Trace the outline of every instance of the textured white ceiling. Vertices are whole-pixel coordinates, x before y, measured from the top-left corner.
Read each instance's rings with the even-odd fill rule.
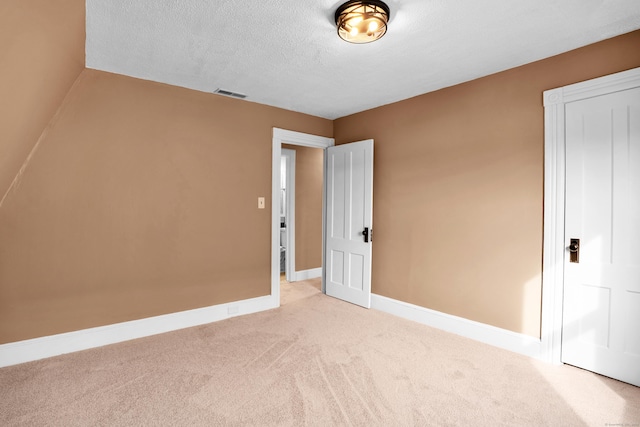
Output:
[[[247,100],[332,119],[411,97],[551,56],[640,28],[640,0],[387,0],[392,14],[387,34],[378,42],[362,45],[349,44],[338,38],[333,20],[334,11],[345,1],[319,0],[87,0],[86,63],[87,67],[209,92],[219,88],[247,94]]]

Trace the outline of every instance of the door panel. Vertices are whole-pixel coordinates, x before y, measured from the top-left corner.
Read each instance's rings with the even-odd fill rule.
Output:
[[[640,269],[640,252],[637,247],[640,242],[640,88],[636,88],[566,104],[566,209],[565,238],[567,247],[571,238],[580,238],[579,262],[571,262],[568,250],[565,257],[562,353],[562,362],[574,365],[640,386]]]
[[[327,231],[325,260],[327,260],[326,273],[326,291],[328,295],[368,308],[370,307],[371,293],[371,242],[364,242],[363,231],[365,227],[372,228],[373,169],[373,139],[359,142],[327,148]]]

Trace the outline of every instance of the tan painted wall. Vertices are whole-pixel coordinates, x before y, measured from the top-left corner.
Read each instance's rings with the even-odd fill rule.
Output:
[[[85,38],[85,0],[3,0],[0,4],[0,200],[2,199],[32,149],[73,83],[84,68],[85,56],[84,44]]]
[[[338,143],[375,138],[374,183],[374,231],[372,289],[375,293],[454,315],[537,337],[540,332],[543,192],[543,118],[542,91],[640,66],[640,30],[541,61],[404,101],[339,119],[334,122],[334,136]]]
[[[0,191],[2,196],[38,140],[40,144],[21,179],[0,207],[0,343],[9,342],[269,294],[269,209],[256,210],[256,197],[270,195],[271,127],[277,127],[328,136],[334,131],[339,143],[374,137],[376,141],[374,216],[375,235],[373,289],[376,293],[534,336],[539,335],[542,216],[542,90],[640,66],[640,31],[549,59],[374,110],[331,121],[241,101],[90,70],[81,71],[84,61],[84,2],[79,0],[27,0],[4,2],[0,7]]]
[[[296,202],[295,208],[296,216],[295,232],[296,254],[296,271],[300,271],[322,267],[322,199],[323,177],[323,149],[306,147],[283,144],[283,148],[291,149],[296,151],[296,180],[295,184]]]
[[[257,196],[270,197],[272,126],[332,137],[332,121],[248,102],[86,69],[76,82],[27,167],[18,189],[11,193],[0,210],[0,344],[270,294],[270,208],[257,210]]]

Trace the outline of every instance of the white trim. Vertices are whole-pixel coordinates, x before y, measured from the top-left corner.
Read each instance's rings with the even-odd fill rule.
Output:
[[[296,271],[294,277],[295,281],[299,281],[322,277],[322,268],[320,267],[318,268],[310,269],[298,271]]]
[[[322,256],[321,260],[322,264],[321,271],[321,292],[326,295],[326,268],[325,251],[327,239],[326,225],[327,221],[327,183],[326,174],[328,162],[327,149],[325,149],[323,153],[323,175],[322,198]]]
[[[281,144],[283,143],[314,148],[321,148],[323,149],[336,144],[333,138],[324,137],[315,135],[297,132],[273,127],[273,141],[279,140]]]
[[[280,281],[279,266],[280,262],[279,239],[279,230],[280,226],[279,215],[279,198],[281,145],[284,143],[294,145],[325,149],[335,144],[334,139],[276,128],[273,128],[272,149],[272,216],[271,220],[272,228],[271,251],[271,295],[277,303],[279,307],[280,295]],[[324,248],[325,195],[323,191],[323,254]],[[324,279],[322,287],[324,288]]]
[[[565,162],[564,153],[564,105],[550,104],[545,109],[544,119],[545,125],[544,207],[543,220],[544,228],[543,251],[542,298],[541,327],[541,336],[543,359],[550,363],[560,364],[563,288],[562,290],[564,249],[562,243],[558,246],[557,242],[563,242],[564,238],[564,166]],[[556,90],[545,92],[545,97],[553,99],[559,95]]]
[[[545,137],[544,151],[544,211],[542,297],[541,333],[542,359],[552,363],[561,364],[562,305],[563,301],[565,241],[565,220],[564,216],[565,192],[565,104],[614,92],[640,87],[640,67],[630,70],[550,90],[543,92]]]
[[[9,366],[78,351],[94,348],[125,341],[210,323],[241,315],[249,314],[275,308],[279,305],[279,300],[274,300],[273,295],[255,298],[163,315],[142,319],[37,338],[0,345],[0,367]]]
[[[455,316],[375,294],[371,294],[371,308],[375,309],[429,326],[514,352],[538,359],[541,359],[541,341],[536,338]]]
[[[640,67],[577,83],[554,89],[548,90],[544,92],[544,107],[557,104],[563,104],[603,95],[635,88],[639,85],[638,81],[640,78]]]

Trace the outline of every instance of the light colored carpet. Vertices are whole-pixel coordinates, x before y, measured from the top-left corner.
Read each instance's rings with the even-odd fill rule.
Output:
[[[317,426],[340,425],[367,426],[481,426],[486,425],[573,426],[640,425],[640,388],[567,366],[554,366],[373,310],[366,310],[321,294],[317,280],[282,285],[282,308],[193,328],[7,368],[0,369],[0,426],[131,426],[254,425]]]

